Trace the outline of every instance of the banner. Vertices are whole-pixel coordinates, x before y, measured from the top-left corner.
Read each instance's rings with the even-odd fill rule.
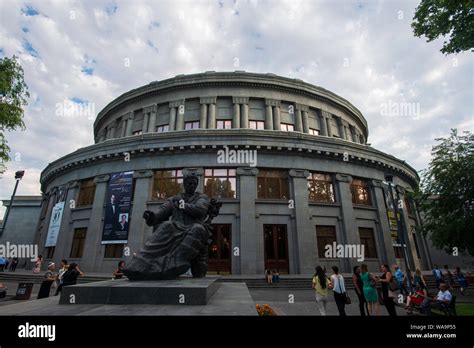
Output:
[[[104,223],[102,239],[102,244],[126,244],[128,241],[128,237],[130,218],[131,201],[133,190],[133,171],[121,172],[112,174],[108,185],[104,218]]]
[[[49,226],[45,244],[45,247],[52,247],[56,246],[61,224],[62,218],[63,213],[65,205],[65,201],[67,194],[67,190],[66,186],[64,186],[59,188],[57,193],[55,196],[55,204],[52,210]]]
[[[395,217],[395,210],[393,205],[394,203],[392,200],[389,189],[391,188],[385,187],[383,189],[388,220],[392,238],[395,242],[398,242],[398,231],[397,220]],[[400,218],[400,214],[398,214],[398,218]]]

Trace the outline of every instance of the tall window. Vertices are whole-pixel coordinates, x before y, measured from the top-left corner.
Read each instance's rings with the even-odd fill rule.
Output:
[[[316,129],[312,128],[309,129],[309,134],[314,135],[319,135],[320,133],[320,131]]]
[[[77,202],[77,206],[88,206],[93,204],[95,193],[96,185],[93,178],[81,181],[80,185],[80,189]]]
[[[204,188],[204,193],[212,198],[236,198],[236,169],[205,169]]]
[[[76,228],[74,231],[73,238],[70,255],[70,258],[82,258],[85,242],[87,230],[87,228]]]
[[[333,242],[337,242],[335,226],[316,226],[317,245],[318,249],[318,254],[319,258],[326,258],[325,255],[325,249],[326,245],[333,245]]]
[[[309,201],[319,202],[334,203],[335,199],[334,188],[332,176],[328,174],[312,173],[308,179]]]
[[[288,172],[284,170],[259,169],[259,173],[257,179],[257,183],[258,199],[289,199],[289,193]]]
[[[161,133],[170,131],[169,130],[169,124],[167,124],[158,126],[157,125],[156,132]]]
[[[52,247],[48,247],[46,248],[47,252],[47,254],[46,258],[48,259],[52,259],[54,256],[55,247],[53,245]]]
[[[413,211],[412,202],[408,196],[406,194],[404,197],[404,206],[405,210],[408,215],[413,215]]]
[[[193,121],[191,122],[185,122],[185,130],[196,129],[200,128],[200,122],[198,121]]]
[[[264,121],[251,121],[253,120],[249,121],[249,128],[251,129],[264,130]]]
[[[122,258],[123,254],[123,244],[106,244],[105,247],[105,251],[104,258]]]
[[[352,200],[353,204],[364,205],[368,205],[368,206],[372,205],[369,186],[367,181],[366,180],[358,179],[353,179],[352,183],[351,184],[351,188]]]
[[[175,195],[182,191],[183,175],[181,170],[169,170],[165,171],[156,171],[154,174],[154,182],[152,194],[152,200],[161,200],[166,199]]]
[[[285,131],[294,131],[294,126],[293,124],[289,124],[281,123],[280,126],[280,130]]]
[[[361,245],[364,245],[364,248],[365,258],[377,258],[377,254],[376,250],[374,232],[372,228],[359,228],[359,233]]]
[[[232,121],[230,120],[217,120],[216,125],[217,129],[231,129],[232,127]]]

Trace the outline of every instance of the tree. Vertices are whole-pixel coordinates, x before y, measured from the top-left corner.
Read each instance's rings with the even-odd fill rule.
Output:
[[[446,138],[434,139],[439,143],[432,148],[432,159],[427,170],[423,171],[420,188],[414,196],[424,220],[423,228],[425,234],[429,234],[434,246],[452,254],[456,249],[460,252],[466,251],[474,256],[474,134],[465,131],[463,136],[458,135],[457,130],[452,129],[450,136]]]
[[[25,125],[23,120],[24,112],[24,108],[27,104],[27,99],[29,96],[27,84],[24,81],[24,73],[22,67],[17,61],[17,57],[13,56],[12,58],[5,57],[0,59],[0,174],[4,172],[6,168],[4,163],[10,160],[9,154],[10,150],[4,132],[19,129],[25,129]]]
[[[431,42],[441,36],[445,37],[449,34],[449,39],[444,42],[441,52],[445,54],[457,53],[471,49],[474,45],[474,9],[474,0],[422,0],[416,10],[412,25],[415,36],[419,37],[423,36],[427,36],[427,42]]]

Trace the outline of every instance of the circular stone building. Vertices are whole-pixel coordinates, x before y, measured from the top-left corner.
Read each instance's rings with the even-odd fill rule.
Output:
[[[367,122],[359,110],[347,100],[325,89],[299,80],[268,74],[238,72],[213,72],[178,76],[146,85],[123,94],[108,104],[98,115],[94,124],[94,144],[80,149],[49,164],[40,176],[44,202],[35,238],[44,257],[58,262],[63,259],[78,263],[85,272],[111,272],[120,260],[126,260],[141,247],[152,231],[141,218],[144,210],[156,210],[164,200],[180,191],[183,173],[194,171],[200,178],[198,190],[223,202],[220,215],[213,220],[214,230],[213,242],[209,247],[209,268],[211,273],[243,275],[263,274],[266,269],[278,269],[280,273],[310,274],[316,265],[337,265],[345,272],[350,272],[353,265],[362,263],[357,251],[364,250],[362,257],[372,271],[378,270],[381,263],[403,263],[404,245],[411,268],[429,269],[427,245],[418,228],[419,218],[409,197],[418,180],[417,172],[403,161],[372,148],[367,142],[369,132]],[[394,199],[398,201],[402,229],[398,231],[393,208]],[[384,180],[387,174],[393,175],[393,201]]]

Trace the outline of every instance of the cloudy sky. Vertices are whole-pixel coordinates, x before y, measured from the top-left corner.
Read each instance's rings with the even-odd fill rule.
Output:
[[[369,142],[376,148],[405,160],[417,170],[425,169],[430,159],[430,151],[435,138],[449,134],[450,128],[473,131],[473,64],[471,51],[445,57],[440,51],[442,41],[426,43],[424,38],[414,37],[410,26],[418,1],[274,1],[243,0],[145,1],[27,1],[1,0],[0,5],[0,57],[17,55],[24,69],[31,96],[25,115],[26,130],[6,134],[14,158],[0,181],[0,199],[10,197],[14,184],[14,172],[23,168],[27,172],[19,187],[18,195],[40,194],[39,175],[48,163],[79,148],[93,143],[93,118],[86,116],[66,116],[57,114],[58,107],[71,102],[93,106],[96,113],[114,98],[131,89],[176,75],[209,71],[228,71],[269,72],[284,76],[298,78],[333,91],[353,103],[365,115],[369,125]]]

